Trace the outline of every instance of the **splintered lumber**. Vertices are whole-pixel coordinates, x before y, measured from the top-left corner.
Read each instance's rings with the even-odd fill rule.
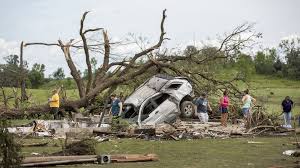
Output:
[[[138,134],[131,133],[125,132],[115,132],[105,131],[101,131],[93,130],[93,134],[100,135],[113,135],[120,138],[130,138],[139,137],[141,134],[142,133]]]
[[[158,156],[155,154],[147,154],[143,155],[139,154],[120,154],[118,155],[111,155],[111,161],[114,162],[118,162],[116,163],[123,162],[137,162],[154,161],[158,161]]]
[[[144,134],[152,136],[154,136],[156,132],[154,131],[157,131],[153,128],[144,128],[142,129],[136,129],[134,130],[134,134]]]
[[[22,147],[43,147],[48,145],[48,142],[44,142],[46,143],[38,143],[26,144],[22,144]]]
[[[99,161],[100,156],[96,155],[79,155],[77,156],[58,156],[38,157],[26,157],[22,162],[22,167],[29,167],[48,166],[72,164],[73,164],[94,163]],[[116,155],[111,155],[111,161],[114,162],[118,163],[127,162],[140,162],[153,161],[157,161],[159,157],[155,154],[144,154],[146,155],[138,154],[118,154]]]
[[[272,126],[265,125],[267,126],[261,125],[263,126],[257,126],[250,129],[249,129],[247,133],[250,133],[256,130],[261,129],[271,129],[276,130],[276,127]]]
[[[171,138],[177,141],[180,139],[176,137],[177,136],[171,135],[170,136]]]
[[[98,156],[96,155],[80,155],[76,156],[55,156],[39,157],[25,157],[22,163],[31,163],[48,162],[57,161],[70,160],[87,159],[91,158],[95,158]]]
[[[262,142],[252,141],[247,141],[248,144],[262,144],[266,142]]]
[[[89,163],[93,163],[97,161],[97,158],[87,158],[89,159],[85,159],[69,160],[65,160],[55,161],[43,162],[33,163],[29,163],[21,164],[21,167],[31,167],[48,166],[60,165],[73,164],[78,164]]]

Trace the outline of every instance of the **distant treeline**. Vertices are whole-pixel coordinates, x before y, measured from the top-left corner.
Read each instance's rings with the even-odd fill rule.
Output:
[[[236,57],[234,57],[213,63],[214,66],[222,67],[224,69],[238,68],[241,73],[246,78],[255,73],[267,75],[275,75],[279,77],[292,79],[295,80],[300,80],[300,38],[284,40],[276,47],[278,48],[264,49],[260,50],[253,56],[243,53],[242,51],[236,50]],[[63,69],[59,68],[52,73],[49,77],[45,77],[45,65],[36,63],[30,69],[26,61],[24,61],[24,74],[26,81],[26,88],[42,88],[53,87],[59,85],[64,85],[65,88],[70,89],[75,89],[76,87],[72,78],[66,78]],[[20,64],[18,55],[10,55],[5,58],[5,63],[0,65],[0,86],[5,87],[19,87],[21,76]],[[207,47],[201,48],[201,51],[194,46],[187,46],[184,52],[184,55],[188,56],[189,54],[200,53],[208,55],[218,49],[213,47]],[[96,71],[97,59],[92,58],[93,73]],[[79,73],[83,79],[87,77],[87,69],[83,73]],[[180,66],[178,63],[173,66]],[[182,62],[182,66],[186,63]],[[219,56],[222,57],[222,52]]]

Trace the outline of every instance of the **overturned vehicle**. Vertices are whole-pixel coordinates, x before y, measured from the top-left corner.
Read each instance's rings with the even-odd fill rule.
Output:
[[[124,105],[125,109],[121,117],[130,121],[137,124],[141,127],[143,125],[154,125],[166,122],[167,123],[171,123],[175,121],[178,116],[186,118],[193,117],[195,111],[194,106],[192,102],[193,92],[192,86],[187,78],[181,77],[173,77],[165,75],[155,75],[140,86],[125,100]]]

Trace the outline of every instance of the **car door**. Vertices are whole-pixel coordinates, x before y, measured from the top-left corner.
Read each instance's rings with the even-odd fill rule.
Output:
[[[177,106],[169,95],[164,93],[158,93],[143,103],[140,109],[139,114],[139,122],[138,122],[140,127],[143,125],[154,125],[159,124],[165,122],[170,122],[175,119],[179,115],[179,111]]]

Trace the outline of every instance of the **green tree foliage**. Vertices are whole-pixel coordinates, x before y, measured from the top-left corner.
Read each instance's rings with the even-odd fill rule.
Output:
[[[267,50],[269,51],[265,53],[262,51],[257,52],[257,53],[254,60],[255,65],[255,69],[257,73],[261,74],[265,74],[269,75],[274,73],[275,72],[274,63],[275,65],[276,54],[276,50],[274,49],[270,50]]]
[[[53,78],[56,80],[61,80],[65,78],[65,76],[64,72],[62,68],[58,68],[54,73],[53,71]]]
[[[83,72],[83,79],[87,79],[88,77],[88,69],[85,69]]]
[[[251,57],[252,56],[250,56],[246,54],[240,53],[242,54],[238,54],[237,59],[235,65],[235,67],[239,70],[240,76],[243,80],[248,81],[255,72],[255,66],[253,61]]]
[[[95,57],[92,57],[91,60],[92,70],[93,76],[96,72],[97,61]],[[82,78],[83,76],[83,79],[87,79],[88,77],[88,69],[86,69],[84,70],[82,76],[83,74]],[[81,77],[81,72],[79,73],[80,75]]]
[[[293,38],[295,39],[284,40],[280,43],[279,47],[281,48],[283,52],[287,63],[284,72],[291,78],[296,79],[300,79],[300,38]]]
[[[184,51],[184,55],[187,56],[192,55],[190,54],[195,54],[199,51],[198,50],[195,46],[191,45],[189,45],[189,47],[188,45]]]
[[[93,73],[97,72],[96,71],[97,61],[95,57],[92,57],[91,60],[92,67],[93,69]]]
[[[20,73],[19,60],[19,56],[17,55],[10,55],[6,57],[3,59],[7,62],[4,64],[0,65],[0,84],[1,86],[10,87],[18,87],[19,85],[20,77],[21,77]],[[28,69],[27,71],[28,65],[26,61],[24,61],[24,70],[25,76],[28,72]]]
[[[0,123],[0,156],[1,160],[0,167],[7,168],[11,168],[20,167],[21,161],[22,161],[22,157],[20,156],[20,152],[21,150],[20,145],[19,145],[15,142],[13,134],[9,133],[7,129],[7,123],[5,120],[1,120]]]
[[[45,80],[44,74],[45,70],[45,65],[43,64],[39,64],[35,63],[32,68],[31,71],[29,71],[28,77],[31,83],[32,88],[37,88],[43,84]]]

